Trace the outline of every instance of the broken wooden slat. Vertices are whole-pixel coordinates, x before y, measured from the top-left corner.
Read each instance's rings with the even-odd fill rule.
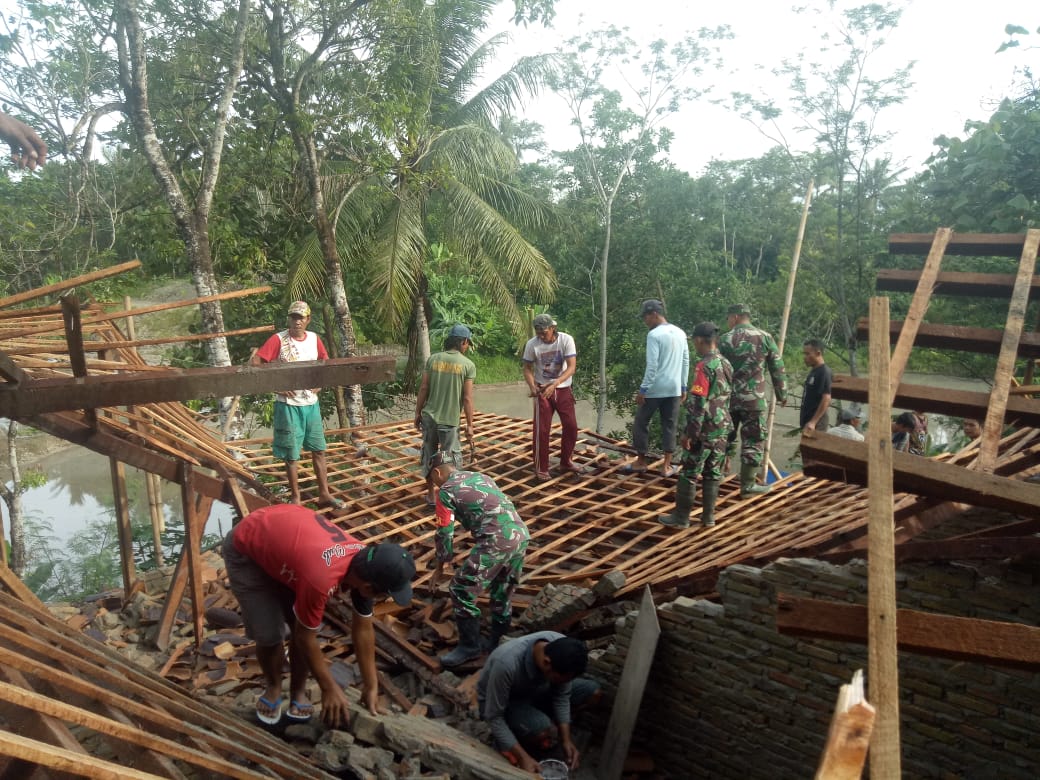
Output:
[[[1032,277],[1036,268],[1038,251],[1040,247],[1040,229],[1031,229],[1027,232],[1022,249],[1018,274],[1010,303],[1000,352],[997,363],[987,411],[984,419],[977,468],[985,472],[992,472],[997,456],[997,449],[1003,427],[1004,415],[1009,396],[1009,391],[1015,372],[1015,363],[1018,353],[1018,346],[1022,336]]]
[[[897,612],[899,650],[935,657],[990,664],[1034,671],[1040,670],[1040,629],[1029,625],[943,615],[900,608]],[[778,593],[776,622],[777,630],[782,634],[863,644],[867,638],[867,611],[866,606],[797,597]]]
[[[9,296],[0,299],[0,309],[12,307],[28,301],[66,291],[86,284],[133,270],[141,266],[141,261],[134,260],[75,277],[52,284]]]
[[[919,328],[927,311],[935,281],[939,271],[946,248],[952,236],[952,229],[943,227],[937,230],[925,264],[921,272],[920,280],[910,305],[894,351],[889,361],[886,347],[885,357],[890,363],[890,397],[895,394],[895,390],[899,385]],[[885,311],[886,328],[882,330],[871,327],[872,338],[883,339],[887,326],[888,315]]]

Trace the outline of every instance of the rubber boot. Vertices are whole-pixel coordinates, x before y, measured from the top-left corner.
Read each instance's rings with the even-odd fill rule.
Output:
[[[770,487],[757,484],[756,480],[759,467],[752,464],[741,463],[741,483],[740,496],[743,498],[770,492]]]
[[[713,527],[715,524],[714,513],[719,492],[720,480],[703,480],[703,493],[701,519],[701,525],[704,527]]]
[[[507,620],[503,622],[499,622],[492,620],[490,636],[487,640],[482,641],[481,646],[484,653],[490,653],[497,648],[502,638],[509,632],[511,625],[511,620]]]
[[[480,644],[480,619],[473,617],[456,617],[456,623],[459,635],[459,642],[455,649],[439,658],[441,665],[447,668],[458,666],[468,661],[479,658],[482,654]]]
[[[688,479],[685,474],[681,474],[677,482],[675,507],[670,514],[658,517],[659,522],[667,526],[678,528],[687,528],[690,524],[690,515],[694,502],[696,490],[696,484]]]

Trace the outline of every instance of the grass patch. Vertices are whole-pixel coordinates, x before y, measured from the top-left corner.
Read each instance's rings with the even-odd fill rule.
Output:
[[[475,384],[482,385],[522,381],[523,375],[520,358],[509,355],[484,355],[471,353],[469,357],[473,360],[477,368],[477,373]]]

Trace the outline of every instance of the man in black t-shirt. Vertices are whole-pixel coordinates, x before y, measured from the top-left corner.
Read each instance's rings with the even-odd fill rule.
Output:
[[[800,412],[800,426],[803,431],[816,430],[824,433],[829,427],[827,414],[831,400],[832,370],[825,364],[823,354],[824,344],[818,339],[808,339],[803,344],[803,357],[805,364],[810,370],[804,382],[802,402]]]

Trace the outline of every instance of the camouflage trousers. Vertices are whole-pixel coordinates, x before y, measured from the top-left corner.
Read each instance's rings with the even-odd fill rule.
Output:
[[[706,442],[698,441],[693,443],[693,449],[685,452],[682,464],[682,475],[693,484],[701,474],[707,480],[721,480],[723,476],[722,468],[725,460],[727,445],[727,438],[722,437]]]
[[[454,615],[458,618],[472,617],[479,618],[481,613],[476,601],[485,590],[491,603],[491,623],[508,624],[511,618],[511,596],[520,579],[526,550],[529,542],[529,534],[525,525],[517,519],[517,524],[510,527],[511,533],[509,537],[499,534],[485,536],[480,539],[455,574],[449,586]]]
[[[731,457],[737,453],[737,446],[736,441],[738,432],[741,440],[740,457],[743,464],[759,466],[763,460],[764,452],[766,412],[757,408],[753,409],[745,407],[731,407],[730,411],[733,424],[733,428],[728,438],[729,446],[726,454]]]

